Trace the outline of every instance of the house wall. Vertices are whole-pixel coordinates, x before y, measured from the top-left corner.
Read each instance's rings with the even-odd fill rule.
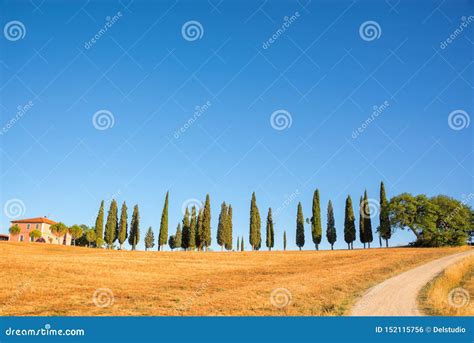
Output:
[[[53,234],[50,230],[50,224],[44,223],[12,223],[11,226],[18,225],[21,231],[18,235],[10,235],[10,241],[17,242],[26,242],[24,243],[31,242],[29,234],[32,231],[36,229],[41,231],[43,237],[47,243],[56,244],[63,244],[64,236],[59,237]],[[71,236],[68,232],[66,235],[66,245],[71,245]]]

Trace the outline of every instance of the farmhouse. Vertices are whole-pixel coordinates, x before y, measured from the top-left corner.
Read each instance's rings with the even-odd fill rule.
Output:
[[[51,232],[50,226],[57,223],[51,220],[46,217],[35,217],[37,218],[32,218],[15,220],[11,221],[11,227],[16,226],[16,225],[20,228],[20,232],[17,234],[10,234],[9,240],[16,242],[44,242],[54,244],[71,245],[71,236],[68,232],[62,236],[58,236]],[[31,236],[30,233],[35,230],[41,231],[41,237],[37,238]]]

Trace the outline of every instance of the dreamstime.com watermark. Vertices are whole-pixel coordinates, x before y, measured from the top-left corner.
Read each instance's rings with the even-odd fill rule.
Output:
[[[4,135],[28,112],[29,112],[34,105],[33,101],[28,101],[25,105],[21,105],[17,106],[17,111],[13,117],[0,129],[0,135]]]
[[[390,105],[388,101],[387,100],[382,103],[382,104],[373,106],[373,110],[371,114],[357,129],[352,132],[352,137],[353,139],[357,139],[370,125],[373,121],[385,111]]]
[[[87,51],[88,50],[95,44],[106,34],[108,30],[112,28],[113,26],[123,15],[119,10],[115,15],[111,16],[107,16],[105,24],[100,28],[90,40],[84,43],[84,47]]]
[[[300,194],[299,190],[297,189],[289,195],[285,196],[285,199],[281,205],[277,208],[276,209],[274,213],[275,217],[276,217],[292,203]]]
[[[449,305],[454,307],[459,308],[466,306],[470,303],[470,295],[469,293],[466,289],[459,287],[451,290],[448,295],[448,301]]]
[[[270,297],[270,303],[274,306],[281,309],[291,304],[292,300],[292,295],[290,291],[286,288],[276,288],[271,292]]]
[[[207,102],[203,105],[199,106],[199,105],[195,107],[195,110],[192,117],[189,118],[179,129],[175,131],[174,136],[175,139],[180,139],[181,135],[185,133],[205,112],[207,112],[212,105],[213,104],[209,101],[205,101]]]
[[[192,307],[192,306],[196,299],[203,295],[203,294],[209,286],[210,280],[208,279],[202,283],[198,286],[191,296],[190,296],[179,306],[174,309],[177,314],[181,314],[185,311]]]
[[[46,324],[43,328],[34,329],[30,328],[24,329],[19,329],[10,327],[5,330],[5,335],[8,336],[85,336],[85,329],[53,329],[50,324]]]
[[[98,288],[100,289],[96,289],[92,297],[92,301],[97,307],[102,308],[108,307],[112,305],[114,305],[113,304],[115,300],[114,295],[112,290],[108,288]]]
[[[474,21],[474,16],[470,16],[466,17],[464,15],[461,19],[461,23],[459,25],[445,40],[440,43],[440,48],[444,50],[445,49],[459,36],[463,33],[466,28]]]
[[[7,308],[13,304],[20,298],[22,294],[28,290],[31,286],[31,280],[27,280],[19,285],[14,292],[3,305],[0,309],[0,314],[4,312]]]
[[[285,33],[287,29],[289,29],[292,24],[300,17],[300,14],[297,10],[293,15],[284,17],[284,21],[280,28],[278,28],[264,43],[263,41],[262,48],[264,49],[268,49],[279,37]]]

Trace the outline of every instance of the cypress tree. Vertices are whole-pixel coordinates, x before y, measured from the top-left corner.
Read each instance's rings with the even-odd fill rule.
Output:
[[[182,237],[181,228],[181,224],[179,223],[177,227],[176,232],[174,236],[174,244],[175,248],[177,248],[181,247],[182,243]]]
[[[345,209],[344,233],[344,239],[345,241],[348,245],[348,249],[352,249],[352,242],[356,239],[355,218],[354,212],[353,210],[352,201],[350,196],[348,196],[346,200]]]
[[[168,244],[172,252],[176,247],[175,241],[175,237],[174,235],[170,235],[169,237]]]
[[[101,202],[99,211],[96,219],[95,228],[96,238],[102,238],[104,235],[104,201],[102,200]]]
[[[196,237],[196,246],[198,250],[202,250],[203,248],[203,239],[202,241],[203,233],[203,210],[201,207],[198,212],[197,220]]]
[[[271,208],[269,208],[267,216],[266,233],[266,245],[269,250],[270,252],[273,246],[274,248],[274,226],[272,216],[272,212]]]
[[[203,219],[202,240],[202,247],[207,250],[208,248],[211,244],[211,211],[210,198],[209,194],[207,194],[203,212]]]
[[[111,249],[113,248],[113,244],[116,238],[116,235],[118,223],[117,219],[118,213],[118,208],[115,199],[113,199],[110,205],[110,206],[105,227],[105,231],[104,240],[107,244],[107,248]]]
[[[320,190],[316,189],[313,195],[312,212],[311,224],[312,234],[312,238],[313,242],[315,245],[316,250],[319,250],[319,244],[321,243],[322,233],[321,217],[320,210],[320,202],[319,191]]]
[[[121,209],[121,213],[119,225],[119,229],[118,238],[120,246],[120,249],[123,249],[123,245],[126,240],[128,236],[128,220],[127,207],[125,202],[123,202]]]
[[[364,247],[365,250],[366,246],[366,237],[364,223],[364,213],[363,215],[364,210],[363,199],[364,198],[360,197],[359,208],[359,238]]]
[[[302,246],[303,247],[305,243],[304,228],[304,219],[303,215],[301,201],[300,203],[299,201],[297,210],[296,231],[296,245],[298,246],[300,251],[301,251]]]
[[[228,209],[227,207],[226,224],[226,241],[225,246],[226,250],[232,250],[233,240],[233,236],[232,232],[233,228],[232,219],[232,207],[229,203]]]
[[[380,225],[379,232],[380,238],[384,239],[386,243],[386,247],[388,247],[388,242],[391,237],[391,227],[389,217],[389,211],[388,202],[386,196],[384,184],[385,183],[381,182],[380,189],[380,210],[379,219]]]
[[[244,238],[242,235],[240,242],[241,247],[241,251],[244,251],[245,250],[244,243]]]
[[[138,245],[140,239],[139,220],[140,222],[138,205],[135,205],[130,226],[130,231],[128,239],[129,243],[132,247],[132,250],[135,250],[137,245]]]
[[[367,191],[365,191],[364,194],[363,208],[364,210],[363,215],[364,213],[364,225],[365,233],[366,237],[365,240],[368,244],[368,248],[370,248],[370,244],[373,240],[372,226],[371,223],[371,215],[368,196],[367,195]]]
[[[227,206],[225,202],[224,201],[221,205],[221,209],[219,217],[217,235],[217,242],[220,247],[221,245],[221,250],[223,250],[226,242],[226,238],[227,218],[226,220],[227,214]]]
[[[287,241],[286,235],[286,231],[284,231],[283,240],[283,245],[284,251],[286,251]]]
[[[168,202],[169,192],[166,193],[164,208],[163,206],[163,208],[160,225],[159,237],[158,240],[158,250],[159,250],[166,245],[168,238]]]
[[[240,239],[241,238],[237,237],[236,250],[237,251],[241,250],[240,249]]]
[[[182,236],[181,247],[185,250],[189,249],[190,231],[190,224],[189,211],[187,207],[182,221]]]
[[[193,206],[191,216],[189,228],[189,248],[192,250],[194,250],[196,246],[195,240],[196,236],[196,227],[197,223],[196,218],[197,220],[196,213],[196,208],[197,207]]]
[[[154,241],[154,234],[152,228],[153,227],[149,227],[149,228],[146,234],[145,239],[145,249],[146,251],[149,249],[153,248],[155,244]]]
[[[258,208],[257,206],[255,192],[253,192],[252,195],[250,211],[250,225],[249,238],[249,242],[252,247],[252,250],[259,250],[261,243],[261,220]]]
[[[327,215],[327,230],[326,234],[328,241],[331,245],[331,250],[333,250],[333,246],[337,239],[335,224],[333,209],[332,203],[330,200],[328,204]]]

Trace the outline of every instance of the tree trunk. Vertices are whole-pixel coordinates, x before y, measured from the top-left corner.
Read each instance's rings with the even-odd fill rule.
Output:
[[[366,243],[365,242],[363,244],[365,250],[366,247]]]
[[[368,242],[368,247],[370,250],[370,242]]]
[[[388,249],[388,239],[386,239],[386,246]]]
[[[331,244],[331,250],[333,250],[333,244]]]

